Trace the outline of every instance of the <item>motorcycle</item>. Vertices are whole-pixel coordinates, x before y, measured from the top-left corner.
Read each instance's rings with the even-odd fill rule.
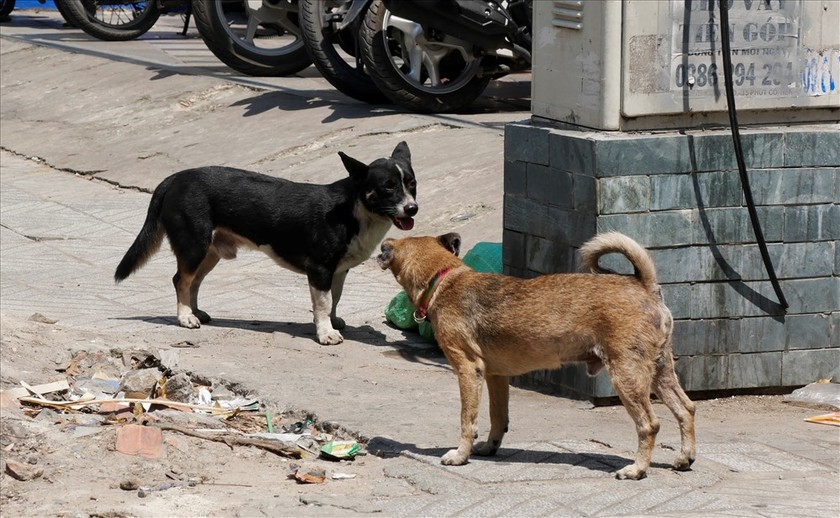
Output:
[[[297,17],[297,1],[286,0],[55,0],[58,8],[67,12],[66,19],[90,35],[105,41],[124,41],[138,38],[152,28],[162,14],[184,13],[185,19],[182,34],[186,35],[190,17],[194,16],[198,31],[206,45],[221,61],[241,73],[257,76],[276,76],[292,74],[308,67],[311,63],[301,40]]]
[[[531,39],[533,8],[531,0],[492,2],[477,0],[373,0],[366,13],[360,36],[362,54],[368,73],[378,88],[396,104],[420,112],[435,113],[457,110],[470,104],[484,91],[490,80],[515,72],[529,69],[531,65]]]
[[[484,91],[490,80],[530,68],[531,60],[532,0],[515,0],[498,2],[475,0],[300,0],[304,42],[316,66],[325,78],[339,90],[355,98],[370,102],[381,102],[383,95],[396,104],[420,112],[440,112],[457,110],[471,103]]]
[[[4,22],[9,20],[9,16],[15,7],[15,0],[0,0],[0,22]]]
[[[9,21],[9,16],[14,9],[16,4],[16,0],[0,0],[0,21]],[[72,25],[72,22],[68,18],[64,7],[58,3],[55,3],[57,9],[60,14],[68,25]],[[38,0],[39,3],[46,4],[46,0]]]
[[[299,6],[297,0],[192,0],[193,12],[200,35],[209,49],[223,62],[237,71],[254,76],[280,76],[293,74],[308,67],[312,62],[303,44],[299,20]]]
[[[370,4],[370,0],[299,0],[302,37],[306,48],[314,64],[324,78],[338,90],[347,95],[363,102],[374,103],[385,103],[389,100],[378,88],[368,75],[361,57],[358,37],[364,12]]]
[[[154,26],[161,14],[171,9],[182,8],[189,5],[189,0],[169,0],[170,4],[159,3],[155,0],[150,1],[116,0],[54,0],[57,8],[62,15],[68,22],[92,36],[98,39],[108,41],[125,41],[137,38],[141,36]]]

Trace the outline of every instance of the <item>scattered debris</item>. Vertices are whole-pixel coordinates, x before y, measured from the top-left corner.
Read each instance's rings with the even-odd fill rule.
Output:
[[[176,349],[166,349],[164,350],[159,350],[158,355],[160,363],[163,368],[168,371],[173,371],[177,367],[179,360],[180,351]]]
[[[57,320],[51,319],[47,317],[40,313],[36,312],[29,317],[28,320],[35,322],[46,324],[53,324],[57,323]]]
[[[149,493],[159,491],[164,491],[176,487],[180,487],[180,485],[172,482],[167,482],[151,487],[145,486],[138,488],[138,497],[145,498]]]
[[[170,344],[171,347],[178,348],[197,348],[200,346],[188,340],[184,340],[186,341],[181,341],[176,343]]]
[[[330,476],[334,480],[339,480],[352,479],[356,478],[357,474],[346,473],[336,472],[332,472],[334,473]]]
[[[157,368],[145,368],[142,369],[130,371],[124,375],[121,385],[119,389],[125,392],[126,396],[130,398],[145,398],[151,395],[161,376],[161,374]]]
[[[190,436],[202,439],[225,443],[231,448],[236,445],[243,446],[252,446],[260,448],[285,457],[296,458],[301,458],[303,454],[303,450],[295,444],[284,441],[256,438],[229,432],[218,433],[193,430],[170,424],[157,424],[158,429],[178,432]]]
[[[32,385],[20,380],[20,386],[0,392],[3,413],[16,413],[23,424],[29,420],[39,426],[57,427],[64,435],[64,440],[75,441],[113,428],[116,432],[112,448],[118,453],[150,459],[166,459],[168,447],[184,451],[176,434],[225,444],[232,449],[236,446],[255,447],[289,459],[314,459],[319,456],[336,461],[353,459],[360,453],[360,445],[355,440],[346,440],[339,427],[329,422],[317,423],[313,416],[289,415],[269,407],[251,395],[243,396],[225,382],[206,378],[194,378],[184,371],[176,372],[179,350],[167,349],[154,353],[143,350],[124,351],[103,346],[84,344],[72,351],[69,365],[58,359],[55,363],[66,379]],[[118,485],[123,491],[136,491],[141,499],[153,492],[208,483],[205,479],[167,473],[168,482],[152,486],[132,476],[124,476]],[[4,463],[6,473],[20,480],[29,480],[43,476],[45,470],[29,458],[31,464],[10,460]],[[304,464],[289,475],[299,483],[322,484],[328,476],[325,470]],[[4,428],[4,452],[23,451],[18,437],[32,437],[27,433],[10,433]],[[332,480],[353,479],[356,474],[333,473]]]
[[[274,433],[272,420],[271,415],[269,410],[266,410],[265,414],[267,427],[269,433],[273,434]]]
[[[840,426],[840,411],[811,417],[805,419],[805,421],[817,424],[823,424],[835,426]]]
[[[157,425],[165,423],[193,429],[225,430],[230,423],[223,420],[215,416],[202,412],[186,412],[169,408],[162,409],[158,409],[151,413],[147,413],[146,416],[154,416]]]
[[[236,397],[235,394],[223,385],[218,385],[213,388],[211,395],[211,400],[216,401],[232,400]]]
[[[120,489],[127,491],[132,491],[137,490],[140,486],[139,482],[134,479],[126,479],[121,481],[119,485]]]
[[[0,408],[4,416],[9,415],[20,415],[21,413],[18,401],[18,397],[12,394],[10,390],[0,392]]]
[[[840,384],[836,383],[831,383],[829,379],[824,379],[795,390],[783,398],[783,402],[804,406],[826,408],[840,409]]]
[[[21,381],[20,383],[22,386],[18,388],[8,389],[1,392],[8,397],[18,398],[27,396],[31,394],[36,395],[42,398],[47,394],[68,390],[70,387],[66,380],[60,380],[54,382],[33,386],[28,385],[26,382]]]
[[[181,402],[188,402],[193,400],[194,396],[194,391],[191,379],[189,377],[186,373],[179,373],[166,380],[164,387],[164,392],[166,397],[171,400]]]
[[[96,399],[69,401],[53,401],[39,398],[27,397],[21,397],[19,402],[62,409],[66,409],[79,410],[85,407],[110,403],[137,403],[145,405],[157,405],[179,409],[194,410],[201,410],[213,413],[229,415],[233,414],[238,409],[226,410],[216,407],[184,403],[159,398],[151,399],[122,398],[106,399]]]
[[[330,460],[350,460],[354,458],[359,451],[359,446],[356,441],[348,440],[346,441],[331,441],[321,447],[320,452],[321,456]]]
[[[290,478],[294,478],[298,483],[305,484],[320,484],[324,482],[326,478],[326,470],[317,467],[311,468],[295,467],[293,471],[290,475]]]
[[[162,430],[157,427],[128,424],[117,429],[116,440],[116,451],[129,455],[138,455],[145,458],[154,459],[163,457],[163,441]]]
[[[43,468],[39,466],[20,462],[12,459],[8,459],[5,461],[6,467],[6,472],[17,480],[26,481],[36,479],[42,476],[44,472]]]
[[[90,378],[78,378],[74,385],[74,392],[82,396],[87,393],[92,394],[98,398],[103,399],[107,396],[112,396],[119,391],[120,383],[120,379]]]

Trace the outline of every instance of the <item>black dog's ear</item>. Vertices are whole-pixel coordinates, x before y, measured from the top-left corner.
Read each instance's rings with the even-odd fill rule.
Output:
[[[381,252],[377,257],[377,263],[379,264],[380,268],[384,270],[389,268],[393,257],[393,239],[387,239],[382,243],[380,248]]]
[[[340,151],[338,153],[346,169],[350,174],[350,176],[353,180],[358,182],[362,181],[367,177],[369,166],[351,157]]]
[[[461,236],[457,233],[449,233],[444,235],[438,236],[438,240],[443,247],[452,252],[455,256],[459,256],[461,243]]]
[[[405,141],[401,141],[395,148],[392,153],[391,157],[397,160],[405,161],[406,162],[410,162],[411,158],[410,152],[407,144]]]

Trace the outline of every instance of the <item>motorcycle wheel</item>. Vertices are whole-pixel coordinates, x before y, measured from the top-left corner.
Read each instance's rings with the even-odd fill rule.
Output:
[[[71,18],[68,17],[67,10],[64,3],[64,0],[53,0],[57,10],[64,20],[68,26],[75,26]]]
[[[365,71],[359,50],[358,38],[354,26],[338,31],[338,22],[327,21],[329,16],[341,17],[349,9],[349,3],[337,0],[299,0],[301,28],[304,44],[316,67],[325,79],[339,91],[359,101],[377,104],[387,102],[388,98],[380,91]]]
[[[418,112],[435,113],[454,111],[471,104],[485,89],[490,80],[490,76],[478,76],[481,69],[480,58],[475,58],[471,51],[458,42],[432,41],[427,40],[420,25],[410,20],[392,15],[381,0],[374,0],[366,13],[360,36],[362,55],[370,77],[383,93],[396,104]]]
[[[70,24],[82,30],[86,33],[98,39],[108,41],[125,41],[137,38],[147,32],[158,20],[160,13],[156,0],[145,1],[125,0],[56,0],[56,3],[62,2],[62,7],[58,10]]]
[[[307,68],[311,63],[301,38],[298,20],[297,4],[284,1],[273,4],[260,0],[193,0],[192,5],[197,28],[207,47],[224,63],[235,70],[251,76],[283,76],[293,74]]]
[[[8,21],[9,16],[14,9],[16,1],[14,0],[0,0],[0,21]]]

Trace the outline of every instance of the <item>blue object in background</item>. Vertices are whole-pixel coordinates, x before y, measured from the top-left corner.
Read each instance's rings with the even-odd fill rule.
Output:
[[[56,10],[56,6],[52,0],[48,0],[43,4],[35,0],[16,0],[15,5],[15,10],[34,9],[52,10]]]

